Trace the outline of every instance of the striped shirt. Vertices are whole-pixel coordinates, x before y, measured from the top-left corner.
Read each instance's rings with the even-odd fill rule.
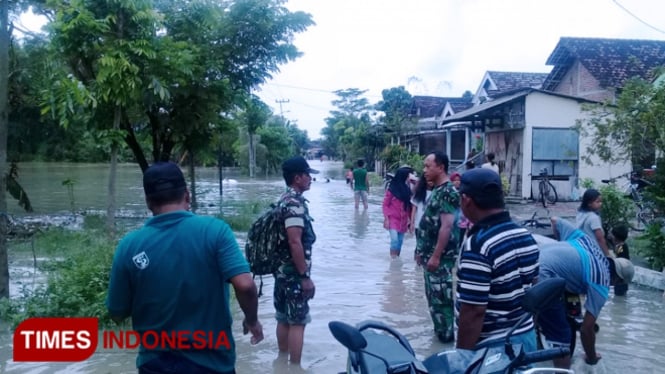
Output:
[[[478,343],[504,337],[508,332],[526,312],[521,305],[524,294],[531,286],[538,273],[538,259],[539,253],[537,244],[529,231],[511,221],[509,213],[505,211],[485,218],[474,225],[462,248],[459,261],[456,310],[458,316],[461,303],[486,306],[483,326]],[[516,329],[515,334],[526,332],[533,328],[533,321],[530,317],[524,324]]]
[[[555,277],[566,279],[566,290],[573,293],[586,295],[584,309],[597,318],[601,309],[609,297],[610,276],[609,271],[609,262],[595,240],[576,228],[569,222],[563,219],[558,219],[556,227],[563,241],[545,244],[540,247],[540,268],[539,279],[542,280]]]

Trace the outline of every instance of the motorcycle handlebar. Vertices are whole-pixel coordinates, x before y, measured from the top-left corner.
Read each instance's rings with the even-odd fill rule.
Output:
[[[566,356],[570,354],[570,349],[561,347],[559,348],[555,348],[525,353],[523,357],[519,361],[519,365],[516,366],[521,366],[533,363],[547,361],[557,358]]]

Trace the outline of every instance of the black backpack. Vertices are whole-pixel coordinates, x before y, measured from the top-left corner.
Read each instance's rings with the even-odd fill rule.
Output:
[[[250,270],[254,276],[258,276],[267,275],[275,273],[280,265],[290,257],[289,249],[284,221],[284,214],[285,208],[281,202],[271,204],[270,208],[259,217],[251,226],[248,232],[245,248],[245,256],[250,266]],[[259,297],[262,292],[262,279],[259,291]]]

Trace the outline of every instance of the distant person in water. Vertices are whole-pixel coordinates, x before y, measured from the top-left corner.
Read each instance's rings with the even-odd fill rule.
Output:
[[[349,168],[349,169],[346,173],[346,184],[349,185],[352,190],[353,190],[353,168]]]
[[[354,191],[355,209],[358,209],[360,201],[364,202],[363,203],[364,209],[368,208],[369,181],[368,177],[368,173],[365,167],[365,163],[362,159],[357,161],[357,166],[353,172],[353,185]]]

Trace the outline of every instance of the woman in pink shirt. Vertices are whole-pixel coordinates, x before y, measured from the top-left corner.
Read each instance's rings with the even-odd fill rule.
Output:
[[[393,259],[399,257],[403,242],[404,234],[407,232],[410,221],[411,213],[411,189],[407,183],[407,179],[413,171],[410,167],[402,167],[396,171],[395,175],[391,181],[384,197],[382,207],[384,218],[384,228],[390,232],[390,254]]]

